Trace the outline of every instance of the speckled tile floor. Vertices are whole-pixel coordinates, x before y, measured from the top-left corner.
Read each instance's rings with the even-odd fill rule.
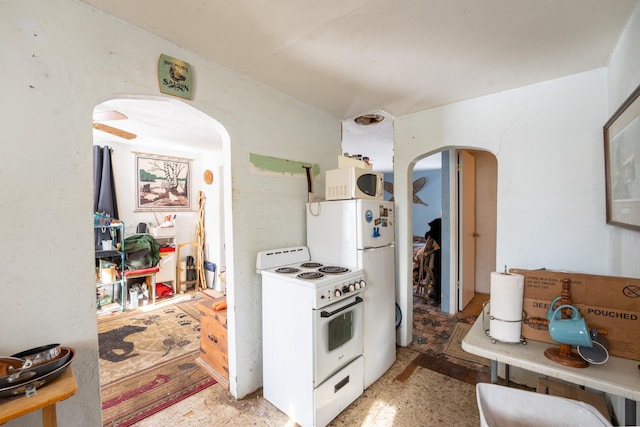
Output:
[[[398,347],[396,363],[359,398],[328,425],[333,426],[407,426],[478,426],[480,422],[476,402],[474,386],[418,366],[404,382],[395,378],[406,369],[419,353],[413,349]],[[225,389],[218,385],[214,385],[134,425],[140,427],[175,426],[200,426],[205,425],[228,426],[297,426],[294,422],[267,401],[258,393],[238,401],[232,398]]]
[[[456,321],[468,321],[467,317],[456,319],[438,312],[437,308],[424,306],[417,300],[418,310],[423,310],[421,316],[417,316],[414,322],[417,330],[416,344],[409,347],[397,347],[397,361],[384,375],[329,424],[333,427],[354,426],[456,426],[478,426],[480,423],[475,394],[475,386],[411,363],[422,352],[435,353],[447,339]],[[214,425],[219,426],[282,426],[293,427],[298,425],[261,396],[261,390],[242,400],[235,400],[222,386],[214,385],[170,407],[135,424],[137,427]],[[434,322],[424,320],[432,315]],[[435,325],[435,331],[428,330]]]

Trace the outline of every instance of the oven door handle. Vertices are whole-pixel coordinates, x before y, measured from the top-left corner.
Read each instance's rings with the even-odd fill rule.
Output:
[[[322,311],[320,314],[322,318],[328,318],[345,310],[353,306],[362,302],[364,302],[362,298],[356,295],[355,300],[355,301],[332,312]]]

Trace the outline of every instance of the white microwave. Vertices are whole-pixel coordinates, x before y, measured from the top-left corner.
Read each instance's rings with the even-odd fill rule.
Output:
[[[326,200],[365,199],[371,199],[382,200],[384,195],[384,183],[383,173],[355,167],[347,167],[326,171],[325,179],[326,189],[325,196]]]

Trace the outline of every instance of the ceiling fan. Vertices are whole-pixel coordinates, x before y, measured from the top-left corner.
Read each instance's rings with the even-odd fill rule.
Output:
[[[109,110],[105,111],[94,112],[93,119],[93,128],[119,137],[130,140],[135,139],[137,135],[105,124],[100,122],[102,121],[125,120],[129,118],[124,114],[114,110]]]

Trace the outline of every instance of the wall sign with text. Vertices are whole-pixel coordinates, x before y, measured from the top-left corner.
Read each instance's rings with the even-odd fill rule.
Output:
[[[161,53],[158,64],[158,75],[160,91],[163,93],[191,100],[193,97],[193,85],[192,70],[190,64],[163,54]]]

